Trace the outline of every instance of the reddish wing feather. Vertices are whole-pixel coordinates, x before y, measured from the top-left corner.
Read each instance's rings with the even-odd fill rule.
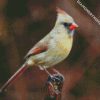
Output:
[[[26,58],[30,57],[31,55],[35,55],[46,51],[48,49],[45,45],[45,47],[39,47],[34,49],[28,54]]]
[[[41,53],[46,51],[47,49],[47,47],[42,47],[44,48],[37,48],[33,50],[35,51],[32,51],[32,53],[33,55]]]

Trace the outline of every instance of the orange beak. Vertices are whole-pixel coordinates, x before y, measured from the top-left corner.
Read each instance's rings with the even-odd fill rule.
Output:
[[[74,30],[79,26],[76,24],[71,24],[69,28],[70,30]]]

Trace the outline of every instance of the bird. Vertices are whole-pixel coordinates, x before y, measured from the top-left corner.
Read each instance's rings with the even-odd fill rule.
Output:
[[[25,62],[18,70],[14,75],[12,75],[10,79],[0,88],[0,92],[4,91],[10,84],[11,86],[11,83],[24,73],[28,68],[34,66],[34,65],[39,67],[41,70],[45,70],[61,62],[68,56],[71,50],[73,43],[73,39],[75,31],[75,30],[78,26],[73,18],[63,10],[62,9],[57,7],[57,16],[55,24],[51,31],[42,39],[33,46],[26,55],[25,58],[26,61]]]

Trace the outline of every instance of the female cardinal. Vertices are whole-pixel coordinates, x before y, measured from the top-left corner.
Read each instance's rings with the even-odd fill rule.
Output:
[[[57,18],[54,28],[42,39],[31,49],[25,57],[26,59],[26,61],[23,65],[9,80],[2,86],[0,90],[1,92],[7,88],[7,86],[11,84],[16,78],[22,74],[23,74],[24,71],[31,66],[35,65],[40,67],[40,69],[45,69],[53,66],[57,64],[62,61],[67,57],[71,50],[73,42],[73,39],[74,31],[78,26],[75,22],[71,16],[70,16],[65,12],[59,8],[57,8]]]

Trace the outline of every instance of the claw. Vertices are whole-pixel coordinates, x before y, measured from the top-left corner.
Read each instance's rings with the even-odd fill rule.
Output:
[[[59,75],[63,77],[64,80],[64,77],[59,71],[54,68],[52,70]]]

